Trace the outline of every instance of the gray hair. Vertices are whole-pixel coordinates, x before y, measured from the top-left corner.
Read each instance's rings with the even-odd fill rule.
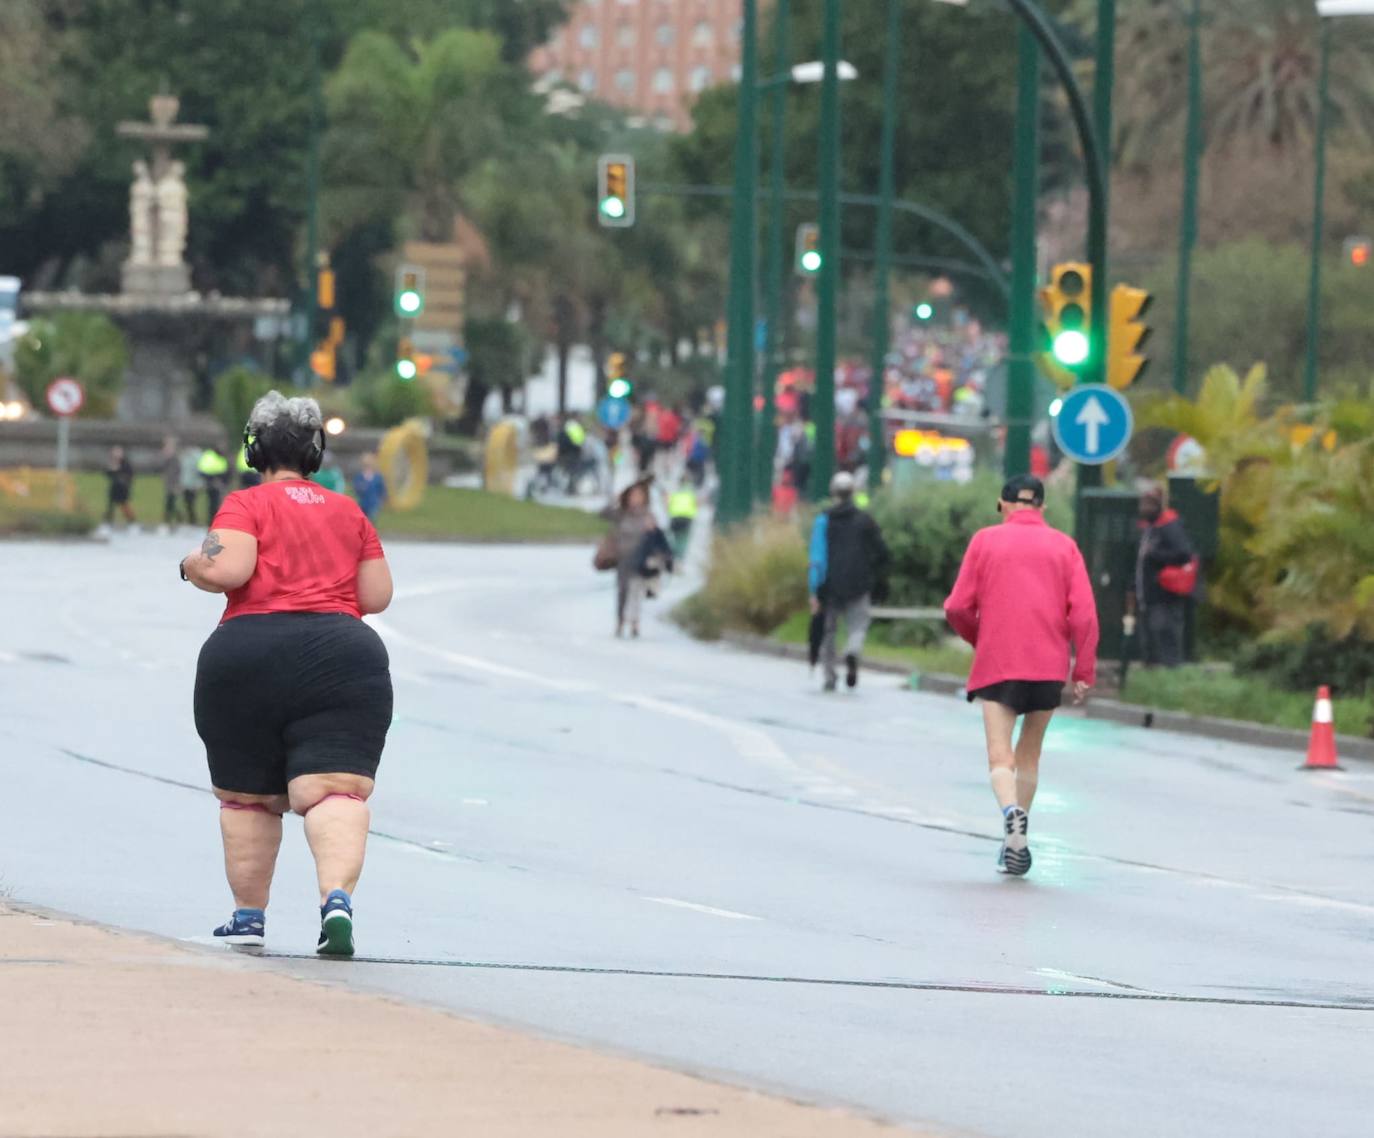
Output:
[[[254,404],[248,419],[249,434],[261,435],[273,430],[300,437],[312,436],[323,429],[323,418],[319,404],[315,399],[307,397],[286,398],[279,391],[271,390]]]

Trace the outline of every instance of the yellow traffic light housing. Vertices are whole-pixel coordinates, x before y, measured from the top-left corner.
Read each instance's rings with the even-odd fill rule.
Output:
[[[819,246],[819,226],[815,223],[803,223],[796,229],[795,248],[795,270],[798,275],[808,277],[816,275],[823,267],[823,258]]]
[[[1041,290],[1042,320],[1040,327],[1041,370],[1062,387],[1070,386],[1078,380],[1078,370],[1089,362],[1096,350],[1091,340],[1092,313],[1091,309],[1092,269],[1087,263],[1070,263],[1059,264],[1052,270],[1049,284]]]
[[[628,227],[633,225],[635,213],[634,184],[634,159],[627,155],[602,155],[598,163],[598,188],[597,207],[598,223],[604,227]]]
[[[1145,290],[1122,284],[1114,288],[1110,300],[1107,382],[1113,389],[1124,390],[1137,380],[1148,364],[1148,359],[1140,351],[1150,334],[1150,328],[1142,321],[1154,298]]]

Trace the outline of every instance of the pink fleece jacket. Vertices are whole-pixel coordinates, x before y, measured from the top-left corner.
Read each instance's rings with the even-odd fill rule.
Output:
[[[967,688],[971,691],[1006,680],[1063,681],[1069,673],[1071,643],[1077,650],[1071,679],[1092,684],[1095,679],[1099,627],[1093,594],[1083,557],[1072,538],[1048,525],[1038,510],[1022,509],[1009,514],[1002,524],[979,530],[970,543],[954,588],[944,605],[947,620],[957,633],[976,648]]]

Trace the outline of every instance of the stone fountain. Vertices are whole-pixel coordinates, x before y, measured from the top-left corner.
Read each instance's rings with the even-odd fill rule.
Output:
[[[122,268],[120,294],[91,294],[74,291],[24,293],[21,301],[29,313],[88,311],[105,313],[125,331],[129,346],[129,360],[118,412],[120,420],[178,422],[188,419],[199,362],[212,355],[242,355],[264,331],[281,336],[291,306],[282,299],[206,296],[194,291],[184,256],[190,217],[184,163],[173,158],[172,146],[205,140],[209,131],[202,125],[176,122],[180,100],[162,93],[151,98],[149,121],[119,123],[117,134],[147,145],[147,155],[134,161],[129,198],[130,253]]]

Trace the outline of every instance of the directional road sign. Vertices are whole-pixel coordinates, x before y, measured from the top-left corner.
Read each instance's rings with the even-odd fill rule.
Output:
[[[1063,398],[1061,408],[1053,420],[1053,432],[1056,443],[1068,458],[1081,464],[1098,465],[1111,461],[1125,449],[1133,431],[1133,417],[1127,400],[1117,391],[1104,385],[1081,385],[1073,388]]]
[[[628,420],[630,416],[630,406],[628,400],[607,396],[602,398],[597,407],[597,417],[604,427],[611,430],[619,430]]]

